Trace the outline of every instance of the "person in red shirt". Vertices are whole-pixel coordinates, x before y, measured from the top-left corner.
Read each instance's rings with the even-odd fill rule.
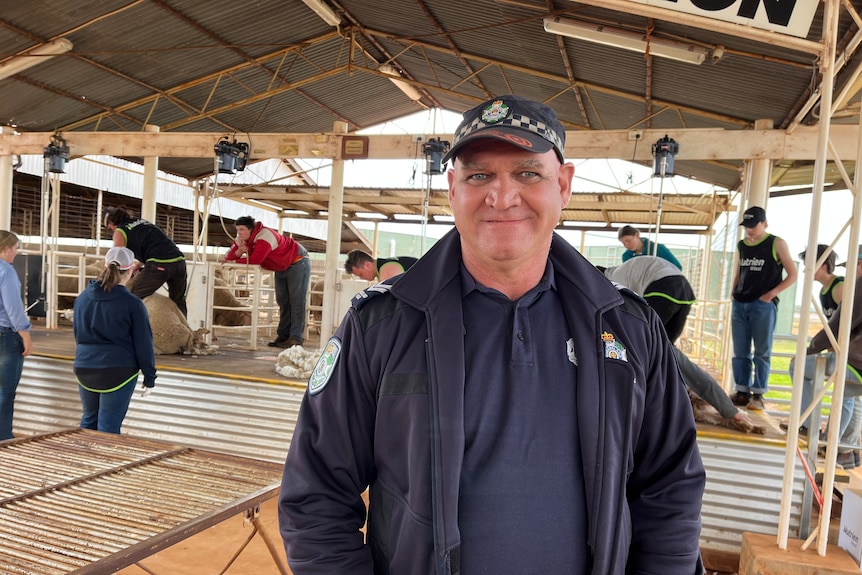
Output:
[[[268,343],[269,347],[287,348],[303,344],[306,315],[306,300],[310,277],[310,262],[307,251],[301,244],[256,221],[250,216],[242,216],[236,220],[236,238],[225,257],[225,261],[243,262],[256,265],[274,272],[274,283],[276,299],[280,309],[280,314],[276,339]]]

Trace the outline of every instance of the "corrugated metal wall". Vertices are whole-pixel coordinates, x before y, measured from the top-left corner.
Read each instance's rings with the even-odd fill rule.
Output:
[[[287,383],[281,384],[175,372],[161,369],[153,392],[145,398],[135,391],[122,431],[134,436],[163,440],[189,446],[280,463],[284,462],[305,386]],[[73,378],[71,360],[32,356],[26,359],[15,403],[14,431],[20,434],[33,434],[78,427],[81,414],[78,387]]]
[[[136,392],[122,430],[131,435],[174,442],[183,445],[282,463],[287,452],[305,386],[214,377],[160,370],[156,388],[150,396],[142,397]],[[748,442],[717,434],[699,434],[698,440],[707,473],[707,483],[703,506],[702,547],[739,553],[742,531],[776,534],[783,477],[784,443],[752,437]],[[42,433],[79,425],[80,409],[77,387],[71,376],[70,360],[34,356],[27,359],[16,401],[15,432],[22,434]],[[795,536],[799,526],[804,474],[797,469],[791,517],[791,535]]]
[[[698,443],[707,473],[707,481],[702,510],[703,525],[701,539],[701,547],[738,553],[741,545],[741,534],[746,531],[767,534],[777,534],[783,475],[785,447],[783,442],[765,440],[752,437],[750,441],[739,441],[716,435],[699,434]],[[790,522],[790,537],[797,536],[800,519],[802,498],[805,480],[801,465],[797,462],[793,492]]]

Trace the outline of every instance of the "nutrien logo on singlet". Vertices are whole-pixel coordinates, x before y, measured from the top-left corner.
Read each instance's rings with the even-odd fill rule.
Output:
[[[140,225],[148,223],[147,221],[142,219],[139,219],[126,225],[126,227],[130,230]]]
[[[740,266],[749,268],[752,271],[762,271],[765,264],[766,260],[759,258],[746,258],[740,261]]]

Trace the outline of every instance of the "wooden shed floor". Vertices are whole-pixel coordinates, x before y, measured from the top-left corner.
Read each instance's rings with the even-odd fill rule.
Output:
[[[248,345],[247,339],[234,335],[221,335],[213,344],[219,347],[214,355],[194,355],[180,354],[156,356],[157,369],[202,372],[220,375],[251,377],[256,379],[286,381],[288,379],[275,372],[277,357],[281,349],[266,347],[266,340],[259,342],[261,349],[254,351],[242,348]],[[33,354],[72,359],[75,353],[75,341],[70,323],[62,324],[56,329],[48,329],[34,321],[31,333],[33,341]],[[318,340],[311,339],[306,341],[306,350],[317,350]]]

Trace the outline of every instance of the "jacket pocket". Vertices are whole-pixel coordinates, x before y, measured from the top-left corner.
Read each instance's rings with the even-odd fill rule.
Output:
[[[434,551],[432,527],[430,522],[419,519],[410,513],[406,505],[378,483],[371,488],[367,533],[368,541],[372,554],[375,575],[421,574],[434,572]]]

